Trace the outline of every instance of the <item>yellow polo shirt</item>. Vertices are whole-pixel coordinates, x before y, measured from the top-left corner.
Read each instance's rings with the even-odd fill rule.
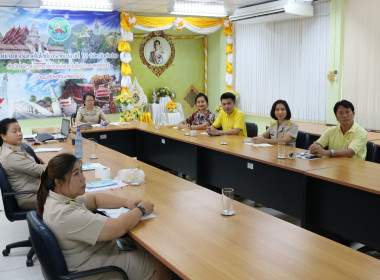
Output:
[[[330,150],[336,150],[350,148],[354,150],[355,154],[352,158],[363,160],[365,160],[367,151],[366,144],[367,144],[368,134],[366,130],[354,122],[351,128],[343,135],[341,130],[340,125],[327,129],[323,134],[316,142],[324,147],[328,146]]]
[[[223,127],[223,130],[230,130],[236,128],[240,129],[239,137],[240,136],[242,136],[247,137],[247,133],[245,121],[243,112],[236,108],[235,108],[233,112],[229,115],[222,110],[217,118],[213,124],[215,128]]]

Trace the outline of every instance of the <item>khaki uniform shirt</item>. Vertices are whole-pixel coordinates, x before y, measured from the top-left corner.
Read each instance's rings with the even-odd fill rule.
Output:
[[[104,113],[100,108],[101,107],[95,106],[93,107],[92,112],[88,111],[86,107],[84,106],[82,106],[78,109],[77,114],[77,119],[78,117],[81,122],[90,122],[94,124],[96,124],[100,123],[101,120],[106,118],[105,114]]]
[[[151,278],[154,270],[154,259],[146,250],[141,247],[133,251],[119,251],[118,247],[115,240],[102,242],[97,241],[105,225],[108,218],[102,215],[93,213],[86,208],[87,202],[86,195],[78,196],[75,200],[54,192],[50,191],[44,206],[43,219],[46,224],[54,233],[61,248],[67,264],[68,270],[71,272],[81,271],[110,265],[114,265],[119,267],[126,271],[129,279],[142,280]],[[115,274],[105,274],[95,279],[121,279]]]
[[[298,134],[298,125],[290,120],[285,120],[279,128],[278,126],[278,121],[272,121],[266,132],[268,132],[270,136],[269,138],[271,139],[275,139],[285,137],[283,136],[288,135],[293,138],[286,144],[286,145],[295,147],[296,143],[296,139]]]
[[[16,192],[33,190],[37,190],[40,180],[40,174],[47,165],[36,163],[35,159],[25,151],[25,149],[20,145],[12,145],[4,143],[2,146],[1,155],[1,162],[6,175],[11,187],[12,191]],[[20,208],[27,210],[36,209],[36,194],[26,194],[24,195],[19,195],[15,196],[16,199]]]

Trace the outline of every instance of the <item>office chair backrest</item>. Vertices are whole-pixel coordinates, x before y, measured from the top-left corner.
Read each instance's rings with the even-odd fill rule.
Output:
[[[296,141],[296,147],[299,148],[304,149],[308,149],[310,145],[310,137],[308,133],[304,131],[300,131],[299,129]]]
[[[366,161],[377,162],[377,147],[375,143],[368,141],[367,142],[367,150]]]
[[[71,125],[72,127],[75,123],[76,118],[77,114],[76,112],[72,114],[70,119],[71,121]]]
[[[34,210],[28,212],[26,219],[27,219],[31,242],[41,265],[42,271],[45,279],[58,279],[62,275],[68,275],[68,270],[67,265],[57,240],[54,234],[38,216]]]
[[[23,142],[22,145],[23,147],[26,151],[28,153],[34,158],[37,163],[41,163],[40,162],[34,151],[28,144]]]
[[[5,214],[8,220],[12,222],[18,220],[25,220],[27,212],[27,211],[20,209],[14,196],[5,196],[6,193],[11,193],[12,191],[4,170],[0,162],[0,186],[2,194],[4,208]]]
[[[258,127],[256,123],[246,122],[247,136],[250,137],[256,137],[258,134]]]

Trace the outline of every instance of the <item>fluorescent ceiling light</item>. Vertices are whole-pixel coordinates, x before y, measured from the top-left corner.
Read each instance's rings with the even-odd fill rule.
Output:
[[[168,10],[169,14],[184,15],[198,16],[217,17],[227,17],[227,12],[224,7],[224,3],[214,0],[194,0],[192,1],[175,1],[173,7]]]
[[[40,3],[40,8],[45,9],[51,9],[76,10],[97,11],[113,11],[113,9],[112,5],[109,0],[41,0]]]

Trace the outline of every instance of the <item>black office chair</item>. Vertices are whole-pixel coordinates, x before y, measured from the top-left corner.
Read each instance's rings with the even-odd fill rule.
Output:
[[[62,279],[76,279],[108,272],[116,272],[120,273],[124,280],[128,280],[128,277],[124,270],[115,266],[107,266],[69,274],[66,262],[62,253],[62,251],[54,234],[38,216],[34,210],[28,213],[26,218],[27,220],[31,240],[36,251],[37,256],[41,265],[41,269],[45,279],[51,280]]]
[[[304,149],[308,149],[310,145],[310,137],[308,133],[304,131],[298,131],[298,133],[296,141],[296,147],[299,148]]]
[[[10,185],[6,177],[6,175],[2,166],[0,162],[0,186],[2,194],[4,208],[5,214],[7,218],[10,222],[21,220],[26,220],[26,215],[28,211],[20,209],[15,198],[16,195],[23,194],[29,194],[37,192],[35,191],[12,192]],[[32,258],[34,254],[34,250],[31,243],[30,238],[29,240],[21,241],[9,244],[6,247],[2,252],[3,256],[8,256],[11,249],[15,248],[24,247],[31,247],[27,255],[27,259],[26,264],[28,267],[33,266],[33,262]]]
[[[71,120],[70,118],[71,122],[71,126],[73,126],[75,123],[77,113],[76,112],[71,115]]]
[[[247,136],[250,137],[256,137],[258,134],[258,127],[256,123],[246,122]]]
[[[25,149],[27,153],[31,155],[35,160],[37,163],[41,163],[37,156],[36,155],[34,151],[28,144],[23,142],[22,145],[24,149]]]
[[[367,150],[366,161],[377,162],[377,147],[375,143],[368,141],[367,142]]]

